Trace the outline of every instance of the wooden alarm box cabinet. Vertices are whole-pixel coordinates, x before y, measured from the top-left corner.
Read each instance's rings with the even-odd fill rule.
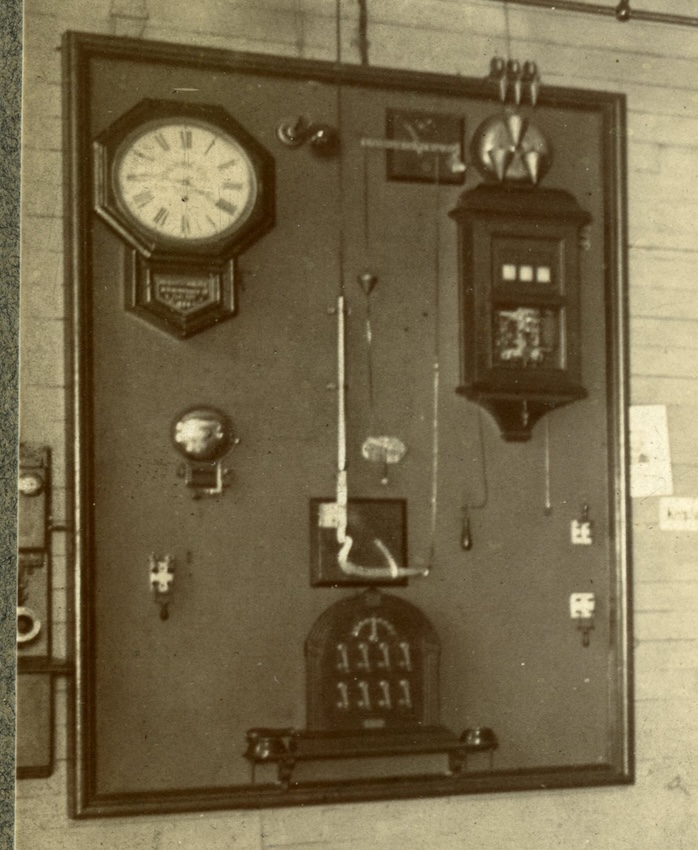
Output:
[[[580,232],[592,219],[569,192],[558,189],[483,184],[463,194],[451,215],[458,222],[460,263],[462,382],[457,391],[485,406],[494,416],[506,440],[527,440],[536,421],[549,411],[586,396],[582,380],[580,283]]]

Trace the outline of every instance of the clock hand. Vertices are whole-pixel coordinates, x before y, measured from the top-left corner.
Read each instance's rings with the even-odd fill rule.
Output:
[[[155,173],[151,172],[143,172],[138,174],[134,173],[126,175],[126,180],[130,181],[153,180],[160,181],[165,175],[166,177],[166,172],[159,172]]]
[[[159,183],[166,182],[172,182],[169,176],[173,169],[182,164],[176,163],[154,171],[142,171],[140,172],[134,171],[125,175],[125,181],[135,181],[152,180]]]
[[[186,187],[191,191],[204,197],[210,201],[215,204],[218,199],[213,191],[207,190],[203,190],[193,186]]]
[[[193,193],[203,196],[215,204],[218,200],[214,192],[210,190],[204,190],[192,184],[189,176],[181,179],[174,179],[170,178],[162,181],[181,188],[185,189],[187,195]]]
[[[215,207],[231,216],[235,216],[238,211],[238,207],[234,204],[221,197],[217,197],[215,193],[211,191],[203,190],[193,186],[187,186],[187,189],[204,197],[214,205]]]

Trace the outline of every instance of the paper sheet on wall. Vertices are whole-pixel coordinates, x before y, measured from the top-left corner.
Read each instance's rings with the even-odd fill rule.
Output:
[[[673,494],[673,486],[666,405],[639,405],[630,407],[630,455],[631,497],[665,496]]]
[[[664,497],[659,500],[659,523],[661,531],[689,531],[694,532],[698,531],[698,499],[693,497],[676,497],[670,498]]]

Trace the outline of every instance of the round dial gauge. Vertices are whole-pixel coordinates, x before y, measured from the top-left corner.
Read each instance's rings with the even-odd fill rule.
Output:
[[[19,475],[18,486],[19,492],[23,495],[32,496],[37,495],[42,491],[44,484],[42,477],[35,473],[23,473]]]
[[[154,239],[192,244],[218,241],[240,229],[253,212],[259,192],[259,186],[253,162],[242,144],[217,125],[195,119],[178,117],[147,122],[126,138],[116,153],[113,168],[113,185],[118,202],[124,212]]]

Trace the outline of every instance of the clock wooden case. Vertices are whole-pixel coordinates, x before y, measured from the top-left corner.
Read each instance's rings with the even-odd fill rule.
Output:
[[[131,249],[126,267],[126,307],[178,337],[188,337],[235,314],[234,258],[274,226],[274,157],[228,112],[219,105],[144,99],[109,126],[94,142],[94,208]]]

